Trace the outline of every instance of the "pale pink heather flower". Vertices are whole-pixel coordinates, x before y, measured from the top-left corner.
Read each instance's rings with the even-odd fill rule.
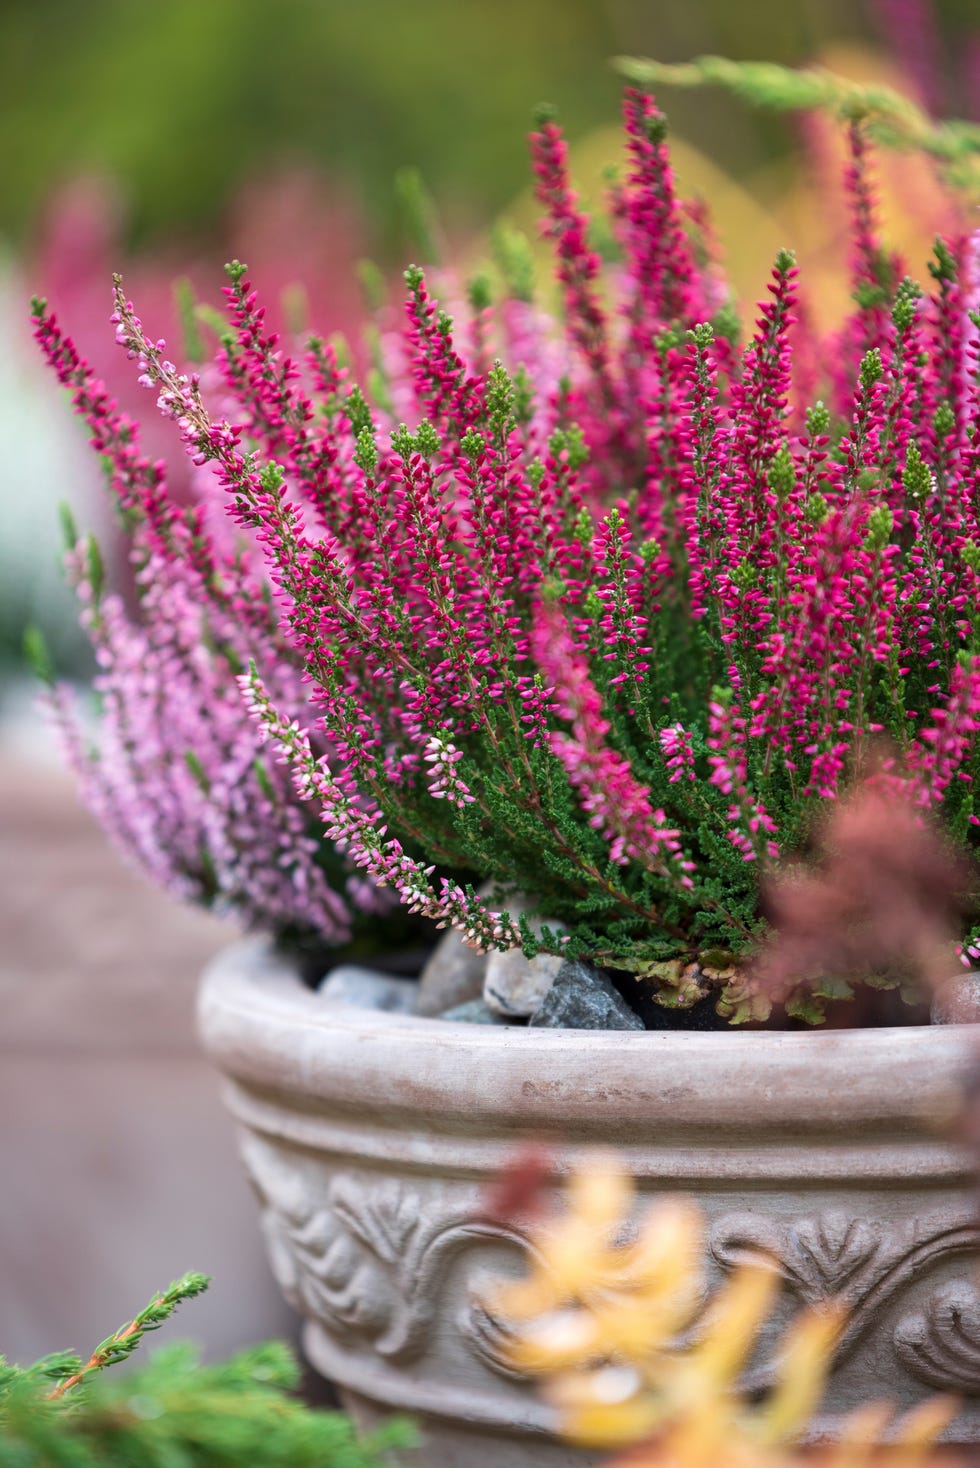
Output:
[[[463,752],[455,747],[451,742],[433,733],[429,738],[425,747],[424,760],[432,766],[428,787],[430,795],[437,799],[445,799],[451,804],[460,808],[474,802],[474,798],[456,770],[456,766],[463,756]]]

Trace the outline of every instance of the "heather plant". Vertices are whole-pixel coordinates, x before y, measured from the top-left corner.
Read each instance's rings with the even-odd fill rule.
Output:
[[[183,373],[147,333],[117,279],[112,323],[141,380],[228,506],[229,523],[219,529],[199,505],[180,511],[43,302],[34,308],[39,342],[87,420],[142,547],[150,637],[164,637],[153,599],[183,595],[206,624],[207,689],[192,717],[235,733],[232,680],[240,682],[253,720],[242,739],[268,739],[260,784],[279,793],[254,840],[281,852],[280,809],[318,812],[328,851],[477,948],[557,952],[639,976],[665,1005],[685,1007],[713,992],[722,1016],[764,1018],[771,1000],[746,963],[766,933],[759,891],[806,842],[827,804],[869,781],[966,854],[977,844],[973,794],[980,702],[977,246],[965,233],[937,243],[926,290],[912,282],[878,235],[870,144],[875,128],[964,168],[978,147],[969,127],[942,131],[906,105],[817,76],[725,64],[721,79],[785,105],[828,105],[845,119],[854,312],[834,341],[816,341],[799,314],[795,257],[783,249],[745,345],[700,211],[676,197],[666,141],[666,120],[644,83],[624,95],[626,166],[611,195],[615,258],[601,259],[568,177],[566,146],[555,119],[543,112],[530,139],[536,188],[555,259],[560,321],[534,297],[527,246],[511,231],[500,235],[496,276],[478,278],[450,318],[419,267],[408,269],[403,331],[379,333],[369,393],[318,339],[295,355],[269,330],[244,265],[229,266],[228,322],[209,373]],[[791,1013],[815,1021],[848,984],[817,966],[783,993]],[[91,560],[76,552],[72,570],[97,638],[105,620]],[[127,792],[135,820],[155,826],[136,771]],[[136,676],[116,662],[112,695],[129,708]],[[231,874],[260,863],[230,829]],[[967,916],[958,935],[965,953],[980,952],[980,931]],[[293,858],[281,857],[294,881],[317,857]],[[212,737],[189,724],[174,741]],[[192,633],[177,660],[193,662]]]
[[[195,1468],[290,1464],[321,1468],[379,1468],[391,1461],[389,1450],[412,1441],[407,1424],[393,1422],[367,1439],[359,1438],[349,1420],[340,1413],[312,1410],[291,1395],[299,1381],[298,1365],[285,1344],[271,1342],[243,1351],[221,1364],[201,1365],[194,1350],[186,1345],[166,1346],[133,1371],[103,1379],[101,1373],[130,1356],[148,1332],[158,1329],[182,1302],[207,1288],[206,1277],[190,1273],[154,1298],[145,1309],[100,1344],[85,1361],[68,1352],[55,1353],[25,1368],[0,1360],[0,1464],[5,1468],[109,1468],[165,1468]]]

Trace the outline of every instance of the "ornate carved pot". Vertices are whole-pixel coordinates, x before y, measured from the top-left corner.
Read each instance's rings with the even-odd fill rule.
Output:
[[[551,1437],[548,1411],[500,1359],[500,1326],[478,1303],[482,1281],[521,1270],[523,1233],[475,1221],[480,1191],[525,1134],[553,1136],[565,1164],[595,1145],[616,1146],[629,1158],[643,1198],[671,1189],[694,1193],[708,1215],[710,1267],[718,1278],[740,1258],[762,1250],[775,1257],[784,1277],[783,1320],[803,1303],[842,1295],[851,1311],[816,1434],[832,1434],[843,1412],[884,1394],[907,1406],[936,1388],[962,1393],[965,1405],[950,1434],[954,1442],[980,1442],[980,1295],[974,1281],[978,1240],[975,1161],[943,1136],[977,1032],[963,1025],[825,1033],[637,1033],[565,1031],[464,1025],[353,1008],[318,997],[270,948],[251,942],[220,955],[206,973],[199,1012],[204,1044],[227,1079],[227,1101],[240,1126],[243,1157],[259,1198],[274,1271],[288,1299],[304,1316],[306,1353],[365,1423],[395,1409],[418,1415],[428,1443],[422,1460],[436,1468],[578,1468],[603,1458],[568,1448]],[[781,1322],[776,1318],[751,1374],[763,1386]]]

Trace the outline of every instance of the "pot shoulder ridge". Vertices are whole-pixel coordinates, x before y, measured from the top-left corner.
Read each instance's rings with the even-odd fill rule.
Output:
[[[472,1026],[327,1002],[303,985],[294,967],[266,941],[246,940],[222,952],[206,969],[199,1002],[199,1028],[205,1047],[221,1070],[246,1086],[375,1108],[396,1104],[431,1115],[448,1106],[472,1112],[519,1110],[525,1123],[570,1125],[597,1108],[632,1114],[638,1124],[657,1121],[682,1132],[701,1123],[709,1105],[713,1132],[742,1132],[792,1119],[796,1133],[845,1127],[852,1134],[893,1128],[934,1140],[936,1123],[952,1113],[959,1095],[958,1076],[976,1050],[973,1026],[957,1025],[821,1033],[737,1032],[603,1032]]]

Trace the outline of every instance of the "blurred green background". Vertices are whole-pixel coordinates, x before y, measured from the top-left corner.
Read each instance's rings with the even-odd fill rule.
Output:
[[[5,161],[0,227],[18,242],[28,240],[54,185],[81,171],[109,171],[120,180],[129,205],[128,244],[144,247],[179,234],[206,240],[241,185],[258,173],[299,162],[314,164],[362,208],[376,252],[394,256],[400,244],[391,181],[398,166],[420,164],[450,226],[468,227],[495,214],[525,182],[524,139],[532,106],[544,98],[558,105],[573,138],[615,115],[618,85],[605,60],[618,52],[636,51],[672,61],[708,50],[795,63],[815,55],[832,39],[872,36],[870,19],[842,0],[750,0],[739,5],[712,0],[493,0],[185,0],[153,5],[124,0],[42,0],[19,5],[9,0],[0,17],[0,147]],[[680,129],[708,146],[724,165],[744,167],[748,150],[773,146],[763,122],[712,99],[677,97],[673,107]]]
[[[558,105],[572,139],[614,117],[619,87],[606,59],[624,51],[677,61],[705,51],[795,64],[813,59],[835,43],[854,41],[881,47],[886,29],[869,6],[837,0],[566,0],[332,0],[174,0],[154,5],[121,0],[7,2],[0,12],[0,147],[5,160],[0,229],[20,244],[29,239],[53,187],[81,171],[108,171],[119,179],[129,206],[127,244],[143,247],[181,235],[206,240],[241,185],[257,174],[299,162],[313,164],[354,198],[366,218],[375,252],[393,257],[400,245],[391,183],[398,166],[420,164],[450,226],[471,227],[503,207],[525,179],[524,138],[532,105],[544,98]],[[781,146],[780,128],[721,99],[679,95],[669,100],[676,127],[728,168],[742,171]],[[951,46],[975,9],[974,0],[944,0],[935,10],[943,39]]]
[[[57,588],[54,502],[65,495],[85,505],[89,522],[101,515],[92,470],[78,454],[79,435],[32,356],[24,322],[26,298],[33,289],[48,295],[106,376],[117,368],[102,358],[109,270],[123,267],[153,327],[165,311],[173,276],[187,274],[218,295],[221,261],[233,253],[263,267],[273,297],[300,280],[308,286],[303,315],[321,328],[351,328],[359,312],[353,266],[365,254],[391,271],[416,253],[393,182],[399,169],[417,164],[438,203],[450,257],[471,260],[482,230],[505,210],[528,220],[526,138],[532,107],[542,99],[557,105],[576,154],[596,176],[609,155],[620,87],[608,60],[618,53],[648,54],[669,62],[709,51],[796,64],[819,60],[857,72],[902,66],[929,105],[948,114],[975,114],[980,94],[977,0],[534,0],[169,0],[163,5],[124,0],[8,0],[0,5],[0,335],[0,423],[5,465],[0,514],[0,665],[13,666],[26,619],[44,623],[62,659],[74,656],[66,601]],[[786,213],[800,167],[799,128],[711,92],[665,95],[682,162],[719,214],[737,285],[752,299],[776,244],[788,216],[804,235],[815,217]]]

